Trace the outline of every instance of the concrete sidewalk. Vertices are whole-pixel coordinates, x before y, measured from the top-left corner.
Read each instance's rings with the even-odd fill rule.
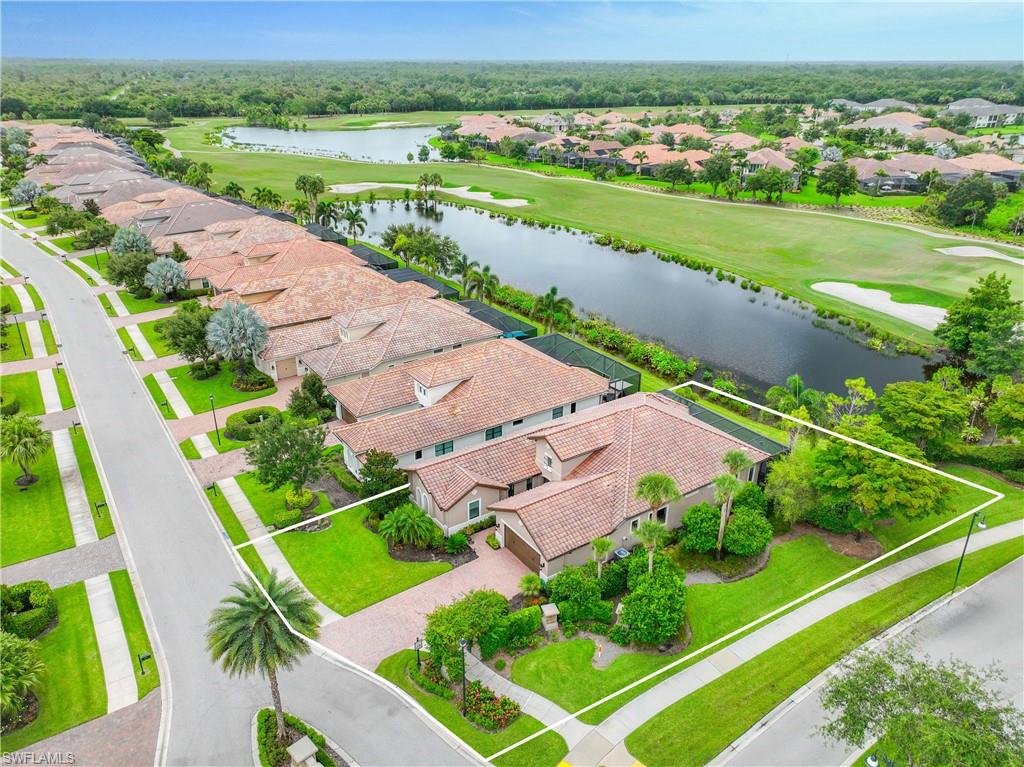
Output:
[[[217,405],[217,418],[219,427],[223,428],[228,416],[236,412],[262,406],[273,406],[283,411],[287,406],[291,390],[300,385],[302,377],[294,376],[276,382],[277,391],[270,395],[226,406]],[[213,431],[215,427],[213,413],[210,411],[194,414],[190,411],[186,417],[180,414],[177,420],[169,421],[167,425],[177,441]],[[158,378],[161,373],[157,372],[153,376]],[[173,383],[168,377],[168,383]]]
[[[156,354],[148,341],[137,324],[129,324],[124,327],[136,350],[143,361],[153,360],[157,358]]]
[[[41,326],[39,321],[30,321],[23,324],[31,351],[32,357],[44,357],[49,355],[43,335]]]
[[[88,498],[86,493],[82,476],[79,469],[70,434],[67,429],[60,429],[52,432],[53,445],[76,546],[97,541],[98,538]]]
[[[109,574],[105,573],[84,581],[102,665],[107,694],[107,714],[112,713],[135,703],[138,699],[138,690],[134,673],[133,661],[117,605]]]
[[[60,412],[64,409],[61,400],[55,376],[55,368],[47,368],[36,371],[44,407],[44,412],[48,414]]]
[[[156,371],[153,375],[156,382],[164,396],[166,401],[174,413],[176,418],[187,418],[193,415],[193,412],[175,385],[166,371]]]

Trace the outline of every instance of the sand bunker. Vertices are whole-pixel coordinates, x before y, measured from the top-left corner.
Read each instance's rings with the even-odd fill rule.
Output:
[[[956,246],[958,247],[942,248],[938,249],[938,252],[948,255],[971,258],[991,258],[1006,261],[1019,266],[1024,266],[1024,258],[1019,258],[1007,255],[982,246]]]
[[[412,123],[405,121],[381,121],[383,122],[378,122],[371,125],[370,128],[385,128],[403,126],[411,125]]]
[[[895,302],[887,291],[863,288],[855,284],[839,282],[821,282],[811,285],[812,289],[886,314],[932,331],[945,317],[945,309],[922,304],[912,304]]]
[[[443,187],[438,191],[469,200],[488,202],[505,207],[521,207],[529,204],[528,200],[522,199],[497,199],[489,192],[470,191],[470,187]],[[416,184],[366,182],[339,184],[330,186],[330,191],[345,194],[358,194],[369,190],[388,187],[415,190]]]

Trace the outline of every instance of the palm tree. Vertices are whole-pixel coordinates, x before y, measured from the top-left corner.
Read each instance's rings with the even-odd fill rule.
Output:
[[[597,575],[599,580],[601,578],[603,565],[606,559],[608,554],[614,546],[614,542],[609,538],[603,536],[592,541],[592,546],[594,558],[597,564]]]
[[[660,508],[679,499],[681,494],[674,478],[664,473],[652,472],[638,478],[635,489],[635,497],[647,503],[652,515]]]
[[[635,532],[636,537],[647,550],[648,554],[648,572],[652,574],[654,557],[655,552],[666,531],[666,529],[664,525],[652,519],[648,519],[641,522]]]
[[[577,145],[576,150],[580,158],[581,164],[581,169],[585,170],[585,159],[584,154],[590,150],[589,144],[583,143]]]
[[[530,317],[540,320],[546,332],[550,331],[555,325],[559,316],[570,318],[574,307],[573,301],[566,297],[559,297],[557,286],[552,286],[547,293],[537,298]]]
[[[492,273],[489,265],[484,265],[481,269],[472,271],[467,278],[467,287],[470,293],[476,295],[479,300],[486,301],[492,301],[497,290],[500,285],[500,281],[497,275]]]
[[[644,162],[648,159],[648,153],[642,150],[634,152],[633,159],[637,167],[637,174],[640,175],[642,166]]]
[[[317,201],[320,195],[323,194],[326,188],[323,178],[319,175],[301,174],[296,178],[295,185],[295,189],[303,193],[308,204],[309,216],[311,220],[315,215]]]
[[[713,481],[716,490],[715,497],[716,503],[721,505],[720,526],[716,548],[716,558],[720,558],[726,525],[731,515],[733,500],[744,484],[738,477],[739,473],[751,467],[753,463],[743,450],[730,450],[723,455],[722,463],[728,467],[730,473],[718,476]]]
[[[380,521],[379,531],[380,535],[390,542],[402,544],[408,543],[420,547],[427,546],[438,528],[427,514],[413,504],[405,504],[390,512]]]
[[[448,266],[448,274],[458,278],[462,294],[467,296],[467,280],[474,271],[479,268],[479,264],[476,260],[471,260],[464,254],[460,252],[453,257]]]
[[[221,193],[223,195],[244,201],[245,189],[236,182],[232,181],[225,185]]]
[[[268,599],[254,582],[234,582],[233,587],[239,592],[221,600],[224,605],[214,610],[209,622],[207,642],[213,660],[221,662],[222,669],[232,677],[258,673],[269,681],[275,710],[278,742],[284,741],[284,721],[277,676],[279,670],[291,670],[299,659],[311,651],[301,634],[315,640],[319,634],[321,617],[315,608],[315,601],[292,579],[279,579],[275,570],[259,579]],[[285,620],[274,610],[275,605]]]
[[[344,211],[343,216],[347,230],[351,239],[355,240],[356,236],[365,233],[367,223],[360,207],[350,206]]]
[[[0,457],[18,464],[23,473],[14,483],[20,486],[29,486],[39,479],[29,471],[31,466],[36,463],[50,450],[52,443],[52,435],[41,428],[40,420],[23,414],[17,414],[0,419]]]
[[[801,409],[809,416],[808,420],[815,422],[819,420],[823,413],[825,399],[821,392],[805,386],[803,380],[799,374],[793,374],[787,378],[784,386],[777,385],[770,388],[766,393],[766,401],[769,406],[787,415],[797,415]],[[788,429],[789,435],[789,445],[792,450],[800,429],[798,425],[788,422],[793,427]]]
[[[238,361],[239,365],[239,373],[248,370],[253,363],[253,356],[262,350],[267,343],[268,331],[266,324],[251,306],[237,302],[228,302],[212,317],[207,326],[207,343],[212,350],[226,359]]]

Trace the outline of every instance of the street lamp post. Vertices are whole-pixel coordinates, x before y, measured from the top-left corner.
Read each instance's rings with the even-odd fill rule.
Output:
[[[213,418],[215,426],[215,430],[217,441],[218,446],[222,445],[221,444],[221,438],[219,432],[219,427],[217,421],[216,411],[214,401],[214,395],[211,393],[209,396]]]
[[[465,718],[467,708],[466,693],[466,649],[469,642],[464,638],[460,638],[459,642],[462,655],[462,714]]]
[[[421,638],[417,637],[414,643],[414,647],[416,654],[417,667],[419,671],[421,668],[421,658],[420,653],[422,648],[424,644]]]
[[[951,593],[954,593],[956,588],[971,535],[976,522],[978,528],[983,530],[987,527],[985,516],[976,512],[971,516],[971,521],[964,545],[958,564]]]

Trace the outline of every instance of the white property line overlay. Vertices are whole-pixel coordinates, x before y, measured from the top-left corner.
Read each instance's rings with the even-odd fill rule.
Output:
[[[877,447],[705,384],[690,380],[667,390],[697,387],[827,435],[913,466],[990,495],[990,499],[882,555],[858,567],[729,633],[580,709],[489,756],[483,761],[490,762],[600,706],[626,692],[656,678],[696,657],[709,651],[869,569],[941,531],[977,513],[1006,497],[1003,493],[919,462]],[[290,631],[319,649],[322,654],[365,673],[366,669],[298,631],[291,626],[248,565],[242,559],[241,564]],[[409,488],[409,483],[273,532],[259,538],[234,546],[235,551],[368,502]],[[403,697],[411,701],[422,715],[437,722],[417,701],[388,680],[381,680]],[[480,756],[452,732],[452,737],[474,756]]]

